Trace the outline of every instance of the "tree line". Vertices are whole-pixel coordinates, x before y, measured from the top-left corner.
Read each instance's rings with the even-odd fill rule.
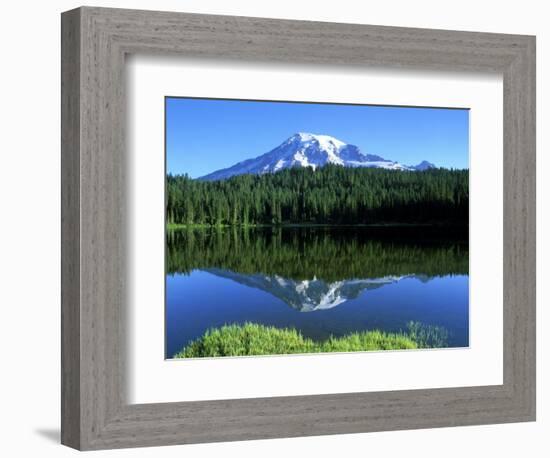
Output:
[[[203,181],[191,178],[186,175],[167,175],[167,220],[169,224],[218,226],[233,225],[332,224],[421,223],[441,223],[468,224],[468,170],[435,169],[424,171],[399,171],[369,168],[350,168],[334,165],[328,165],[316,170],[309,168],[291,168],[272,174],[256,175],[246,174],[219,181]]]

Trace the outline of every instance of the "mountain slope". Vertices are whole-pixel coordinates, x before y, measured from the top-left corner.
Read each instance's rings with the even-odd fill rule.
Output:
[[[309,133],[297,133],[269,152],[257,157],[240,162],[230,167],[216,171],[200,178],[209,181],[226,179],[236,175],[247,174],[259,174],[272,173],[292,167],[310,167],[314,169],[329,164],[341,165],[347,167],[369,167],[396,170],[425,170],[436,167],[427,161],[422,161],[418,166],[407,166],[394,161],[388,160],[376,155],[363,154],[357,146],[345,143],[333,137],[326,135],[317,135]]]

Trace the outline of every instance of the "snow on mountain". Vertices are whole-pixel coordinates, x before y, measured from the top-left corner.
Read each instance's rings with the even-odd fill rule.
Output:
[[[388,160],[376,155],[362,153],[357,146],[345,143],[333,137],[326,135],[319,135],[308,133],[296,133],[276,148],[260,156],[240,162],[228,168],[222,169],[201,177],[202,180],[215,180],[226,179],[236,175],[245,174],[257,174],[274,173],[281,170],[293,167],[310,167],[314,169],[329,164],[334,164],[349,167],[370,167],[394,170],[421,171],[436,167],[425,160],[416,166],[407,166],[394,161]]]

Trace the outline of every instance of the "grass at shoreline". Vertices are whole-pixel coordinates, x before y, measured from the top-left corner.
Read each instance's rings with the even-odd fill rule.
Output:
[[[446,346],[447,333],[443,328],[425,326],[411,321],[408,326],[408,332],[394,333],[387,333],[376,330],[352,333],[342,337],[332,337],[322,342],[316,342],[303,336],[296,329],[280,328],[252,323],[225,325],[219,328],[209,329],[202,337],[191,342],[184,348],[175,354],[172,358],[188,358],[205,357],[270,355],[309,353],[345,352],[411,349],[437,347],[442,347]]]
[[[166,230],[171,231],[175,230],[206,229],[215,229],[234,228],[241,229],[284,228],[340,228],[353,227],[376,228],[420,228],[424,227],[433,228],[461,227],[460,225],[444,222],[436,222],[432,223],[428,222],[412,223],[389,223],[379,222],[381,223],[363,224],[336,224],[314,223],[292,223],[270,224],[249,224],[245,225],[241,224],[237,225],[225,224],[190,224],[166,223]]]

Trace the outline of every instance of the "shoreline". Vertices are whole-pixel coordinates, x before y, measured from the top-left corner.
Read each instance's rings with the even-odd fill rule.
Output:
[[[302,333],[294,328],[269,326],[257,323],[247,322],[240,324],[226,324],[219,327],[206,330],[202,336],[189,342],[182,348],[170,357],[174,359],[250,356],[302,354],[344,352],[402,350],[413,349],[444,348],[448,347],[448,333],[443,327],[426,325],[419,322],[410,321],[407,325],[405,330],[394,332],[388,332],[377,329],[351,332],[339,337],[331,336],[321,341],[315,341],[302,335]]]
[[[246,229],[269,228],[279,228],[283,229],[288,228],[444,228],[469,229],[469,223],[464,224],[446,223],[384,223],[362,224],[341,224],[319,223],[293,223],[273,224],[237,225],[229,225],[225,224],[221,225],[199,224],[184,224],[166,223],[166,230],[191,229],[224,229],[231,228]]]

